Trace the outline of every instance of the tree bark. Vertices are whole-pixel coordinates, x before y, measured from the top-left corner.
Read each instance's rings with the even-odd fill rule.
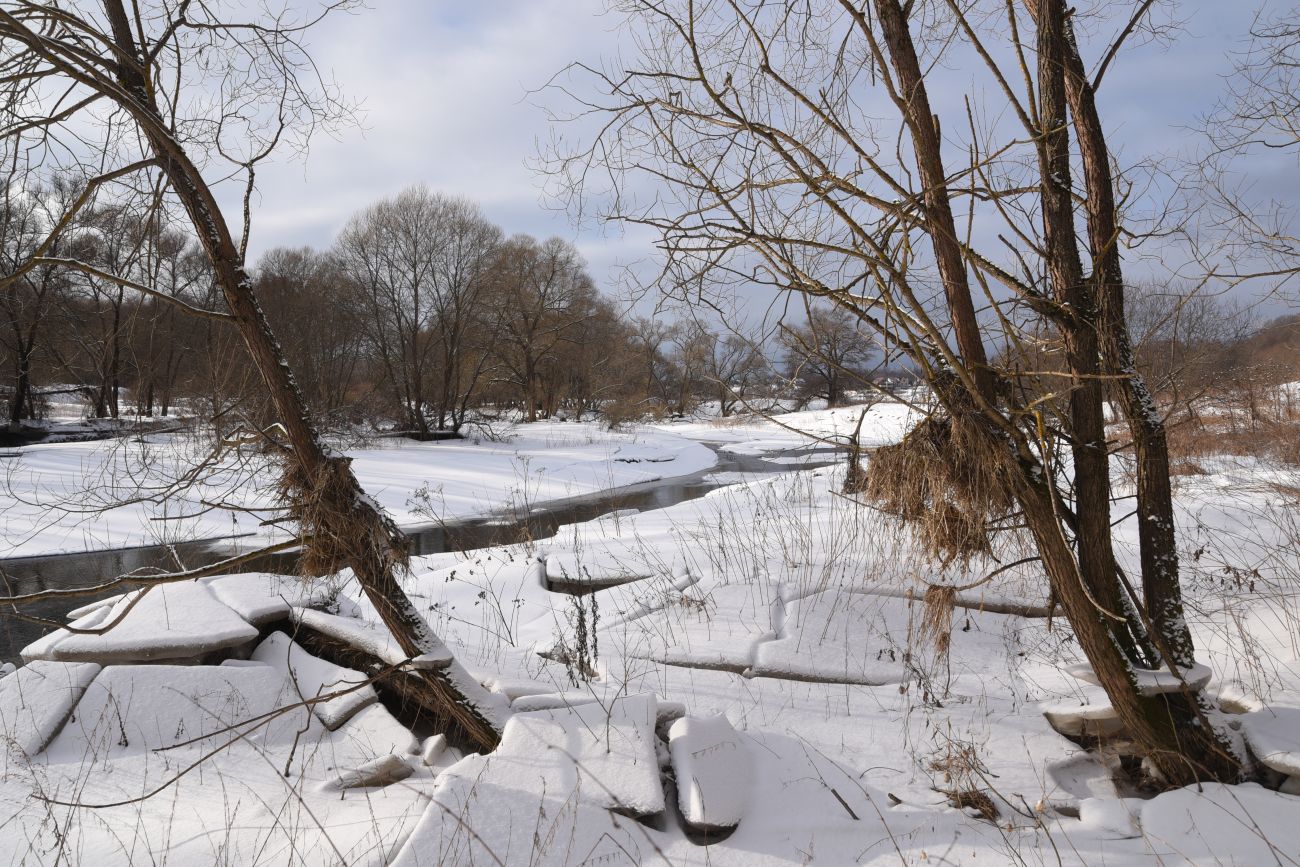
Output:
[[[1067,315],[1060,319],[1068,366],[1072,376],[1069,409],[1079,569],[1096,603],[1115,616],[1106,618],[1122,649],[1132,662],[1145,662],[1138,639],[1130,631],[1130,620],[1117,574],[1111,536],[1109,463],[1106,446],[1096,304],[1090,286],[1085,280],[1074,229],[1074,213],[1071,187],[1070,148],[1062,58],[1065,52],[1064,7],[1060,0],[1040,0],[1037,35],[1040,136],[1038,140],[1045,259],[1056,299]]]
[[[1124,309],[1124,286],[1118,241],[1119,231],[1108,150],[1093,91],[1068,21],[1066,25],[1064,60],[1069,105],[1077,133],[1084,174],[1088,236],[1093,268],[1092,280],[1097,291],[1104,371],[1119,377],[1114,392],[1131,430],[1137,471],[1137,510],[1144,604],[1158,632],[1168,644],[1177,664],[1184,667],[1194,662],[1192,641],[1184,616],[1179,576],[1167,441],[1163,421],[1142,377],[1138,374]]]
[[[901,92],[903,116],[911,137],[922,185],[925,218],[943,285],[958,348],[965,366],[974,378],[978,394],[987,401],[993,398],[994,386],[970,290],[964,257],[958,239],[943,163],[939,134],[930,105],[924,79],[909,30],[905,11],[897,0],[878,0],[877,7],[882,30]]]

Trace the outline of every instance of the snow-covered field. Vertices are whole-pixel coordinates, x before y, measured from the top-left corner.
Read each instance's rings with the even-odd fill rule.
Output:
[[[928,567],[889,519],[840,495],[840,466],[748,479],[660,511],[615,514],[564,529],[550,541],[418,558],[406,589],[507,722],[502,746],[490,755],[462,755],[435,737],[421,742],[349,671],[315,659],[281,633],[321,623],[374,644],[375,612],[345,579],[305,586],[279,576],[231,576],[155,589],[104,636],[58,634],[27,649],[31,664],[0,680],[0,716],[12,737],[0,800],[0,861],[192,864],[870,864],[1289,865],[1300,861],[1300,529],[1282,487],[1300,482],[1296,472],[1242,460],[1205,461],[1206,474],[1178,478],[1177,499],[1191,622],[1223,723],[1270,765],[1293,775],[1281,793],[1253,785],[1178,790],[1151,797],[1128,788],[1119,769],[1123,743],[1089,753],[1047,723],[1104,728],[1111,714],[1099,689],[1066,670],[1080,658],[1064,622],[1045,617],[1046,580],[1028,563],[956,597],[946,649],[921,627],[927,585],[968,583],[996,564]],[[671,465],[619,464],[608,457],[675,454],[685,467],[697,452],[676,436],[645,432],[580,444],[548,465],[590,484]],[[777,423],[673,423],[660,429],[750,453],[809,444]],[[863,424],[864,442],[899,436],[908,416],[898,405],[882,405]],[[851,408],[779,419],[842,437],[858,424]],[[410,456],[393,458],[389,477],[357,460],[368,489],[399,486]],[[234,660],[186,667],[137,662],[195,655],[219,643]],[[110,620],[126,609],[124,600],[82,612],[81,628]],[[479,505],[469,473],[448,502]],[[1121,555],[1134,557],[1131,521],[1120,526]],[[508,490],[505,454],[498,481],[483,481],[480,490]],[[342,693],[308,710],[297,702],[319,693]],[[988,800],[958,800],[973,789]]]
[[[176,483],[213,455],[212,444],[179,434],[132,439],[29,446],[0,461],[0,559],[177,542],[260,532],[275,476],[262,454],[226,450],[195,478],[198,483],[177,491]],[[526,512],[537,505],[706,470],[716,461],[713,452],[701,444],[648,428],[630,433],[605,432],[593,424],[536,423],[522,428],[503,442],[384,440],[378,446],[348,451],[363,487],[405,528],[486,515],[505,510]]]

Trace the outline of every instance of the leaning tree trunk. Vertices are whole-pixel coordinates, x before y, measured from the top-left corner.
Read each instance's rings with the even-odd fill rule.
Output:
[[[350,565],[365,593],[405,654],[412,658],[424,656],[445,657],[447,650],[403,592],[396,576],[407,560],[406,540],[389,518],[365,495],[352,472],[349,458],[330,453],[320,440],[301,393],[256,298],[240,254],[213,195],[198,170],[162,120],[152,96],[122,0],[104,0],[119,58],[115,74],[125,93],[114,96],[133,115],[167,179],[191,219],[211,263],[226,304],[266,386],[291,447],[283,485],[308,542],[307,562],[328,570]],[[445,702],[447,714],[476,746],[489,751],[499,742],[499,721],[486,691],[453,662],[449,668],[415,671]]]
[[[1009,429],[996,404],[995,383],[987,366],[947,192],[936,121],[930,113],[925,84],[907,24],[907,14],[897,0],[879,0],[875,5],[898,85],[898,101],[912,138],[923,187],[924,227],[933,244],[964,369],[949,387],[966,391],[977,412],[962,413],[963,396],[958,392],[944,402],[967,417],[954,416],[953,424],[978,424],[990,441],[992,454],[1001,448],[1012,493],[1038,549],[1054,596],[1059,599],[1084,653],[1129,733],[1163,778],[1174,785],[1207,778],[1235,779],[1239,772],[1238,760],[1224,747],[1203,716],[1193,719],[1184,712],[1197,706],[1166,696],[1145,696],[1139,691],[1133,663],[1144,623],[1120,591],[1108,522],[1109,480],[1101,404],[1098,322],[1103,315],[1094,299],[1077,321],[1060,321],[1075,303],[1088,302],[1074,235],[1068,176],[1069,140],[1065,127],[1066,99],[1062,67],[1065,38],[1063,5],[1057,0],[1039,0],[1039,83],[1044,122],[1042,165],[1048,267],[1063,307],[1055,318],[1065,334],[1078,397],[1071,399],[1071,422],[1079,441],[1075,456],[1084,466],[1079,510],[1099,509],[1085,518],[1062,514],[1054,479],[1020,431]],[[1064,531],[1068,524],[1077,530],[1078,554]]]
[[[1105,616],[1087,592],[1074,555],[1054,515],[1053,494],[1044,474],[1035,471],[1037,462],[1023,461],[1015,478],[1015,493],[1049,579],[1052,592],[1061,605],[1085,655],[1123,725],[1162,780],[1175,787],[1207,779],[1234,781],[1241,775],[1238,759],[1218,738],[1205,717],[1191,718],[1179,694],[1142,695],[1130,663],[1116,639]]]

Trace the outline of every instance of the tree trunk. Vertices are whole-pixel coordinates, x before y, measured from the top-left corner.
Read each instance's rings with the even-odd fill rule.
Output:
[[[958,239],[943,165],[939,134],[929,102],[927,89],[907,23],[906,13],[897,0],[877,0],[881,28],[898,81],[902,103],[900,107],[910,134],[922,184],[925,218],[943,285],[957,344],[966,368],[974,379],[976,393],[984,400],[992,399],[994,387],[970,291],[965,260]]]
[[[1064,59],[1068,99],[1077,132],[1086,188],[1086,212],[1094,281],[1100,301],[1100,328],[1105,373],[1121,377],[1114,391],[1131,430],[1137,469],[1137,503],[1140,556],[1145,607],[1160,637],[1168,644],[1177,665],[1186,667],[1194,662],[1192,640],[1184,618],[1176,543],[1167,439],[1162,418],[1136,366],[1124,310],[1124,286],[1118,242],[1119,233],[1108,150],[1091,83],[1088,78],[1068,21],[1065,34]]]
[[[1145,663],[1139,639],[1130,632],[1131,620],[1118,579],[1111,537],[1109,464],[1104,431],[1103,396],[1097,328],[1097,305],[1085,280],[1075,235],[1064,75],[1060,61],[1064,53],[1064,9],[1058,0],[1042,0],[1038,24],[1038,70],[1040,134],[1039,145],[1044,252],[1052,287],[1064,314],[1060,320],[1068,366],[1072,376],[1069,409],[1079,569],[1095,601],[1114,616],[1107,618],[1120,645],[1133,663]]]
[[[164,124],[153,100],[122,0],[104,0],[120,59],[115,72],[126,94],[120,98],[133,115],[178,198],[189,215],[213,267],[215,279],[267,389],[292,448],[284,484],[309,540],[307,561],[335,567],[350,566],[372,604],[402,650],[409,657],[445,653],[445,647],[406,596],[395,576],[407,559],[406,538],[363,492],[350,468],[350,459],[329,452],[319,438],[300,390],[254,294],[235,242],[212,194],[198,170]],[[448,676],[453,669],[418,673],[446,702],[448,717],[455,720],[474,744],[491,751],[499,741],[500,733],[490,697],[472,678]]]

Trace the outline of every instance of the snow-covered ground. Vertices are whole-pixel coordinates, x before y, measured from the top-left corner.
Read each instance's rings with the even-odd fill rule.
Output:
[[[29,666],[0,680],[0,716],[13,738],[0,795],[0,849],[13,863],[94,860],[104,863],[629,864],[867,864],[1290,865],[1300,859],[1300,526],[1284,488],[1300,481],[1296,471],[1242,460],[1205,461],[1206,475],[1179,477],[1176,491],[1189,616],[1223,724],[1290,780],[1279,793],[1254,785],[1190,788],[1149,797],[1125,787],[1117,751],[1086,752],[1047,722],[1103,727],[1110,716],[1101,690],[1071,673],[1080,656],[1064,622],[1047,618],[1045,579],[1028,563],[957,596],[944,644],[922,628],[926,586],[970,583],[996,564],[928,567],[891,520],[840,495],[840,466],[745,480],[664,510],[610,515],[568,528],[544,542],[417,558],[406,589],[486,695],[493,715],[510,715],[499,750],[465,757],[435,739],[421,743],[362,687],[360,675],[313,658],[277,630],[323,622],[373,643],[376,613],[345,579],[305,586],[274,576],[232,576],[157,589],[127,612],[127,600],[82,612],[83,629],[127,613],[121,625],[102,636],[59,634],[28,649]],[[740,425],[676,423],[664,429],[748,451],[808,444],[771,422]],[[177,621],[218,624],[227,656],[242,642],[251,660],[182,667],[136,662],[200,653],[202,639]],[[863,438],[875,443],[899,435],[907,420],[900,406],[883,405],[867,416]],[[821,434],[852,432],[856,411],[805,415]],[[1134,558],[1131,520],[1119,527],[1122,558]],[[308,712],[298,697],[343,692]],[[292,705],[259,727],[256,714]],[[639,448],[668,448],[644,433]],[[988,800],[957,800],[972,789]],[[253,724],[223,733],[237,718]]]
[[[183,490],[177,483],[214,454],[212,444],[182,434],[105,441],[27,446],[0,460],[0,558],[137,546],[267,532],[259,526],[276,477],[263,456],[248,450],[223,452]],[[506,510],[526,512],[540,504],[596,494],[606,490],[705,471],[716,462],[715,454],[703,445],[651,428],[624,433],[603,431],[596,424],[538,423],[521,426],[502,442],[382,440],[377,446],[348,451],[362,486],[405,528],[484,515]]]

